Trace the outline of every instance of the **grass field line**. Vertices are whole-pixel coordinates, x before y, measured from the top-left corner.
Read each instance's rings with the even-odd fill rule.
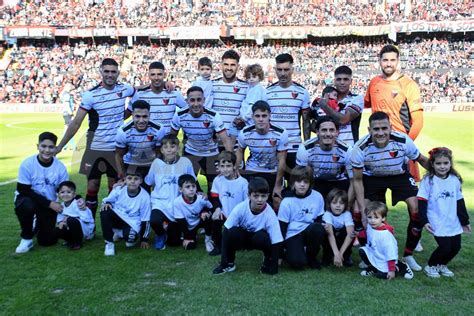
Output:
[[[44,130],[44,128],[40,127],[28,127],[16,126],[18,125],[31,123],[31,121],[23,121],[25,122],[20,122],[5,124],[6,127],[19,129],[36,130]],[[53,130],[60,130],[57,128],[53,128]]]
[[[0,186],[8,185],[9,184],[13,183],[17,181],[17,178],[9,180],[2,182],[0,182]],[[66,163],[65,166],[68,167],[72,166],[80,162],[82,160],[75,160],[77,161],[73,161],[69,163]]]

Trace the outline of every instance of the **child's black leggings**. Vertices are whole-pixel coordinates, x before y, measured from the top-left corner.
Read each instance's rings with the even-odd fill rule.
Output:
[[[461,233],[460,235],[445,237],[439,237],[435,236],[435,239],[438,244],[438,246],[432,254],[428,262],[429,267],[430,266],[443,265],[447,265],[457,254],[461,248]]]

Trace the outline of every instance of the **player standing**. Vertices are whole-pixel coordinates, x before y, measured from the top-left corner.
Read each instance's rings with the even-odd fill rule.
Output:
[[[248,87],[248,83],[240,79],[238,79],[236,75],[239,67],[240,56],[235,50],[228,50],[223,54],[221,63],[222,77],[212,80],[213,88],[212,92],[213,98],[213,102],[212,109],[220,114],[224,123],[224,127],[227,129],[229,137],[231,137],[232,147],[234,146],[238,132],[237,126],[242,127],[246,124],[239,116],[242,103],[247,94]]]
[[[352,70],[347,66],[344,65],[337,68],[334,72],[334,84],[337,91],[337,95],[339,110],[334,110],[325,102],[320,102],[319,105],[324,112],[335,120],[340,126],[339,131],[338,140],[342,141],[351,146],[359,140],[359,129],[361,116],[364,106],[364,101],[363,96],[352,93],[350,90],[352,82]]]
[[[149,73],[148,73],[150,84],[137,90],[137,92],[129,103],[127,110],[126,118],[133,112],[132,105],[136,100],[143,100],[150,104],[150,119],[152,122],[161,124],[164,128],[166,132],[170,132],[171,121],[176,110],[176,107],[183,108],[187,106],[186,102],[180,92],[176,91],[167,91],[165,83],[166,74],[165,67],[161,62],[152,62],[149,66]]]
[[[299,145],[302,143],[301,138],[300,116],[302,116],[304,141],[310,138],[310,123],[309,116],[310,100],[308,91],[302,86],[292,80],[293,70],[293,57],[289,54],[284,53],[277,56],[276,61],[275,71],[279,81],[267,87],[267,93],[268,103],[271,109],[271,122],[283,128],[287,131],[289,144],[286,162],[285,177],[288,181],[292,170],[296,164],[296,155]]]
[[[87,146],[81,162],[80,173],[86,175],[87,179],[87,187],[86,204],[92,212],[95,218],[96,211],[101,178],[103,174],[107,174],[109,189],[110,191],[117,178],[117,170],[114,153],[115,147],[115,139],[118,128],[123,124],[126,98],[134,96],[135,90],[132,86],[126,84],[118,83],[119,69],[118,63],[114,59],[106,58],[102,61],[100,68],[100,72],[102,79],[101,83],[83,94],[80,106],[74,118],[56,149],[56,154],[60,152],[69,141],[78,131],[86,115],[88,114],[89,122],[89,128],[87,136]]]
[[[366,107],[372,109],[372,113],[379,111],[387,113],[389,117],[392,129],[406,134],[414,141],[421,131],[423,124],[423,110],[419,88],[416,82],[398,70],[400,52],[396,46],[392,45],[385,45],[379,53],[379,62],[382,72],[382,74],[372,79],[369,84],[364,102]],[[420,180],[418,168],[416,164],[410,164],[410,172],[417,182]]]

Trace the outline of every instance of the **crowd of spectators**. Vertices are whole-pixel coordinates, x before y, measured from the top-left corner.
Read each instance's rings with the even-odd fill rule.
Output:
[[[409,6],[405,5],[405,1],[372,1],[348,0],[291,0],[245,1],[241,0],[169,1],[149,0],[135,1],[113,0],[70,0],[66,1],[54,0],[21,0],[14,6],[6,6],[0,9],[0,17],[5,25],[47,25],[65,27],[144,27],[218,25],[225,24],[234,26],[277,25],[376,25],[397,22],[423,20],[431,21],[456,20],[472,18],[473,2],[468,0],[412,0]]]
[[[137,45],[130,49],[125,46],[115,45],[89,45],[84,43],[73,45],[26,45],[14,48],[11,54],[12,62],[0,78],[0,101],[15,102],[50,103],[61,102],[61,95],[65,93],[73,96],[79,100],[81,92],[97,84],[100,80],[98,70],[101,60],[105,57],[115,58],[121,65],[121,80],[139,86],[147,83],[147,67],[150,62],[157,60],[161,61],[166,65],[170,78],[184,92],[196,76],[197,62],[200,57],[207,56],[214,61],[214,77],[220,76],[219,63],[222,53],[229,48],[235,48],[241,55],[241,65],[258,62],[265,68],[265,83],[270,83],[276,80],[273,70],[274,58],[277,54],[284,52],[291,53],[295,59],[295,73],[294,80],[308,88],[312,97],[318,96],[324,87],[332,82],[332,74],[335,67],[346,64],[354,70],[354,91],[364,94],[369,81],[375,75],[380,73],[377,55],[384,43],[381,41],[367,40],[330,42],[323,44],[314,44],[307,42],[271,42],[263,46],[259,46],[249,43],[237,46],[228,46],[192,43],[169,43],[165,45]],[[415,79],[421,87],[423,102],[459,102],[474,101],[474,93],[471,88],[474,84],[474,76],[468,69],[473,69],[474,61],[471,56],[474,51],[474,41],[450,41],[445,38],[419,39],[400,44],[402,72]]]

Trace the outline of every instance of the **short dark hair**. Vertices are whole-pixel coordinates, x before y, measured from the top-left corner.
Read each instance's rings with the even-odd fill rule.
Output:
[[[203,66],[209,66],[212,70],[212,62],[210,58],[206,57],[203,57],[198,60],[198,67]]]
[[[388,209],[385,203],[377,201],[370,201],[366,206],[364,212],[367,216],[368,215],[371,213],[375,213],[381,216],[382,217],[387,217],[388,211]]]
[[[324,97],[325,94],[330,93],[336,91],[334,92],[338,92],[338,90],[333,86],[327,86],[323,89],[322,93],[322,97]]]
[[[337,67],[334,72],[335,77],[336,76],[342,74],[352,76],[352,72],[351,68],[345,65],[344,65]]]
[[[157,61],[153,61],[155,62],[150,63],[149,68],[149,70],[156,69],[160,69],[164,71],[165,69],[165,67],[163,63]]]
[[[125,172],[125,176],[136,176],[142,179],[144,178],[144,176],[139,170],[137,166],[129,165]]]
[[[313,181],[313,171],[311,167],[307,166],[302,166],[296,165],[291,172],[290,179],[290,186],[293,186],[296,181],[301,181],[306,180],[309,182],[310,186],[309,185],[309,190],[311,190]]]
[[[390,44],[389,45],[385,45],[381,50],[379,54],[379,58],[382,58],[383,54],[387,53],[391,53],[392,52],[396,53],[397,57],[398,58],[399,58],[400,52],[398,48],[394,45]]]
[[[49,132],[44,132],[40,134],[39,133],[38,139],[38,143],[40,143],[45,140],[50,140],[56,145],[58,137],[53,133]]]
[[[295,63],[293,58],[290,54],[286,53],[282,53],[284,54],[278,54],[280,55],[276,56],[275,60],[277,64],[289,62],[291,64]]]
[[[340,126],[333,118],[327,115],[319,118],[318,119],[315,124],[315,131],[318,131],[320,127],[320,125],[326,122],[331,122],[335,124],[336,130],[339,130]]]
[[[240,60],[240,56],[236,51],[231,49],[232,50],[227,50],[222,56],[222,60],[227,59],[233,59],[237,61],[237,64]]]
[[[264,178],[260,177],[254,177],[250,179],[248,187],[248,192],[249,194],[254,193],[269,194],[270,192],[269,184],[268,183]]]
[[[143,100],[136,100],[136,101],[132,103],[132,111],[134,111],[136,109],[143,109],[150,110],[150,105],[147,101]]]
[[[271,110],[270,105],[265,101],[264,100],[260,100],[260,101],[255,102],[252,107],[252,113],[254,113],[258,110],[263,111],[261,112],[268,111],[270,114]]]
[[[234,166],[236,162],[236,156],[234,152],[228,151],[223,151],[218,155],[217,160],[220,164],[221,161],[227,162],[231,162]]]
[[[382,111],[377,111],[370,115],[369,120],[369,126],[373,121],[388,120],[390,123],[390,119],[388,115],[388,114]]]
[[[72,189],[75,193],[76,191],[76,186],[74,182],[67,180],[62,182],[58,185],[57,192],[59,192],[62,187],[66,187]]]
[[[196,180],[192,175],[188,174],[182,174],[178,179],[178,184],[180,188],[187,182],[192,184],[196,184],[197,182]]]
[[[341,199],[344,204],[345,210],[343,211],[347,210],[349,206],[348,201],[348,195],[346,191],[338,188],[333,188],[328,194],[326,197],[326,209],[327,211],[331,211],[331,202],[336,199]]]
[[[244,75],[246,79],[249,79],[251,74],[252,75],[257,76],[261,82],[264,78],[264,72],[262,66],[259,64],[251,64],[253,65],[249,65],[245,68]]]
[[[186,94],[188,97],[190,93],[193,92],[198,91],[202,93],[204,96],[204,92],[202,88],[198,86],[194,86],[190,87],[187,91]]]
[[[177,136],[172,134],[166,134],[161,141],[162,147],[165,144],[170,144],[179,146],[180,142]]]
[[[101,63],[101,67],[109,65],[118,67],[119,66],[117,62],[114,59],[110,58],[107,58],[103,59]]]

